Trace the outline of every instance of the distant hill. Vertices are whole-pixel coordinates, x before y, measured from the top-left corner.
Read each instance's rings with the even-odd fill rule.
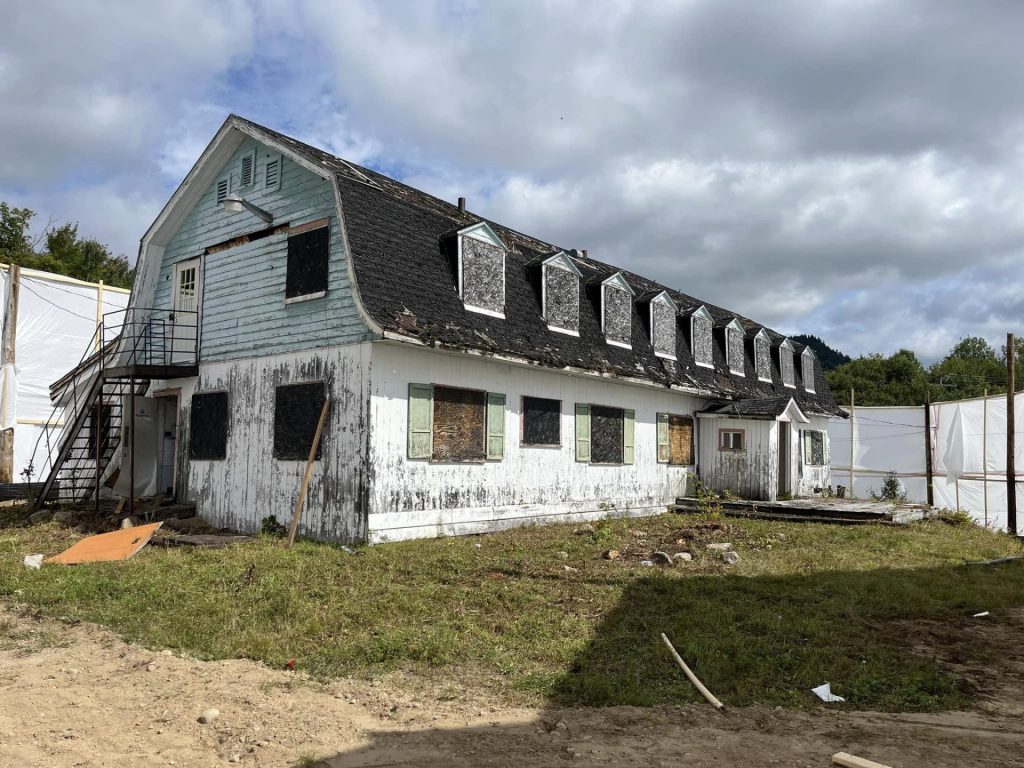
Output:
[[[821,339],[816,336],[803,334],[790,337],[794,340],[808,346],[814,351],[824,370],[832,370],[852,360],[849,356],[830,347]]]

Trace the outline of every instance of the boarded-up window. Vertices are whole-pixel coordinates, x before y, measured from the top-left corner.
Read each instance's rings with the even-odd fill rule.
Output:
[[[825,432],[818,430],[807,430],[803,432],[804,448],[804,464],[811,466],[823,466],[828,463],[827,450],[827,437]]]
[[[612,285],[604,285],[603,289],[604,297],[604,330],[605,336],[608,341],[628,346],[631,346],[631,309],[632,299],[630,293]]]
[[[208,460],[217,460],[226,458],[226,451],[228,427],[228,392],[195,393],[191,399],[189,445],[189,455],[191,459]]]
[[[745,371],[744,333],[737,329],[730,327],[726,329],[728,353],[728,361],[730,372],[742,375]]]
[[[557,446],[561,444],[560,423],[560,414],[561,404],[559,400],[524,396],[522,400],[522,444],[526,446]]]
[[[709,366],[713,365],[712,340],[712,324],[710,318],[698,313],[692,316],[692,336],[693,356],[696,363],[700,365]]]
[[[504,271],[505,253],[503,249],[490,243],[486,243],[464,235],[461,239],[462,259],[462,297],[466,306],[500,314],[504,314],[505,292],[505,276]]]
[[[623,409],[592,405],[591,410],[591,462],[596,463],[616,464],[623,463],[624,453],[624,413]]]
[[[802,374],[804,389],[808,392],[815,393],[815,367],[813,354],[806,352],[801,356],[802,364]]]
[[[329,226],[322,226],[310,230],[290,235],[288,241],[286,285],[286,299],[326,292],[328,285],[329,251]]]
[[[483,461],[485,457],[486,393],[482,391],[435,386],[433,390],[433,440],[432,457],[433,461],[456,462]]]
[[[724,452],[737,451],[743,451],[745,447],[745,430],[723,429],[719,430],[719,449]]]
[[[758,378],[764,381],[771,381],[771,362],[770,341],[765,335],[760,335],[755,338],[754,346],[756,367]]]
[[[554,264],[549,264],[544,266],[544,280],[545,317],[549,326],[578,333],[579,329],[579,303],[580,297],[579,278],[575,273]]]
[[[320,416],[326,397],[326,387],[322,381],[300,384],[277,386],[275,394],[274,434],[274,457],[284,460],[307,460],[312,446]],[[326,428],[317,447],[315,459],[320,459],[322,451],[328,432]]]
[[[793,354],[792,350],[785,347],[780,347],[779,353],[780,357],[780,367],[783,384],[788,387],[795,387],[795,378]]]
[[[657,355],[669,357],[676,357],[676,311],[674,306],[663,300],[653,300],[650,306],[651,312],[651,324],[652,344]]]
[[[669,415],[669,426],[670,464],[688,466],[694,464],[694,443],[693,439],[694,431],[693,418],[675,415]]]

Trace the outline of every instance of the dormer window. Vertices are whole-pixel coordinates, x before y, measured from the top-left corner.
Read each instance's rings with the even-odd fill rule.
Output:
[[[579,336],[580,272],[570,257],[562,251],[542,261],[542,291],[543,313],[549,329],[556,332]]]
[[[676,360],[676,319],[678,311],[677,306],[667,292],[663,291],[651,299],[649,306],[650,318],[651,343],[657,356],[668,359]]]
[[[792,343],[787,339],[781,343],[779,349],[780,371],[784,387],[795,388],[794,353],[794,349]]]
[[[631,323],[633,290],[620,272],[601,282],[602,330],[608,344],[630,349],[632,337]]]
[[[712,330],[713,326],[712,317],[706,308],[701,306],[691,315],[691,344],[693,357],[696,365],[709,368],[713,367]]]
[[[755,364],[758,380],[764,382],[771,382],[771,344],[770,339],[766,331],[762,328],[758,332],[754,339],[754,354]]]
[[[806,346],[801,356],[802,376],[804,388],[807,393],[815,394],[815,359],[814,354],[809,347]]]
[[[745,375],[745,355],[744,348],[745,330],[735,317],[725,328],[725,339],[726,357],[730,373],[741,376]]]
[[[458,289],[466,310],[504,319],[505,295],[505,258],[508,248],[485,221],[457,231]]]

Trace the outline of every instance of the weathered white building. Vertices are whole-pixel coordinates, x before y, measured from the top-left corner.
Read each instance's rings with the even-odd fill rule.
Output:
[[[135,493],[169,491],[215,524],[251,531],[272,515],[283,521],[291,515],[324,401],[331,401],[300,525],[301,534],[334,541],[376,541],[477,532],[535,521],[589,519],[611,514],[653,514],[694,489],[697,478],[711,488],[763,499],[814,493],[829,484],[826,418],[838,411],[812,353],[769,328],[633,274],[509,229],[374,172],[232,115],[142,239],[135,290],[122,344],[100,365],[107,381],[146,382],[146,396],[135,395]],[[122,441],[122,485],[129,462],[130,432]]]

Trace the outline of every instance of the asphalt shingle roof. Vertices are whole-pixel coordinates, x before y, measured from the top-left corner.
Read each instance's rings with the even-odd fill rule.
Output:
[[[815,393],[806,392],[801,381],[801,344],[793,342],[797,389],[783,388],[776,348],[786,337],[767,328],[773,346],[771,383],[759,381],[754,366],[752,341],[745,343],[745,376],[730,374],[725,358],[723,326],[735,317],[753,338],[761,324],[617,267],[588,258],[493,222],[369,169],[348,162],[265,127],[233,117],[335,175],[341,195],[343,217],[361,301],[369,314],[382,328],[429,344],[513,356],[544,366],[581,369],[648,380],[657,384],[694,388],[724,399],[795,399],[804,412],[827,414],[840,413],[817,362],[815,367]],[[450,250],[450,233],[485,220],[510,248],[506,258],[505,319],[466,311],[459,295]],[[542,315],[539,261],[563,249],[582,272],[579,338],[549,330]],[[636,294],[632,306],[632,350],[610,345],[601,333],[599,291],[594,287],[620,270]],[[640,316],[650,298],[665,289],[679,307],[676,361],[656,357],[648,335],[647,319]],[[696,366],[689,348],[688,315],[699,306],[706,306],[714,321],[714,369]]]

